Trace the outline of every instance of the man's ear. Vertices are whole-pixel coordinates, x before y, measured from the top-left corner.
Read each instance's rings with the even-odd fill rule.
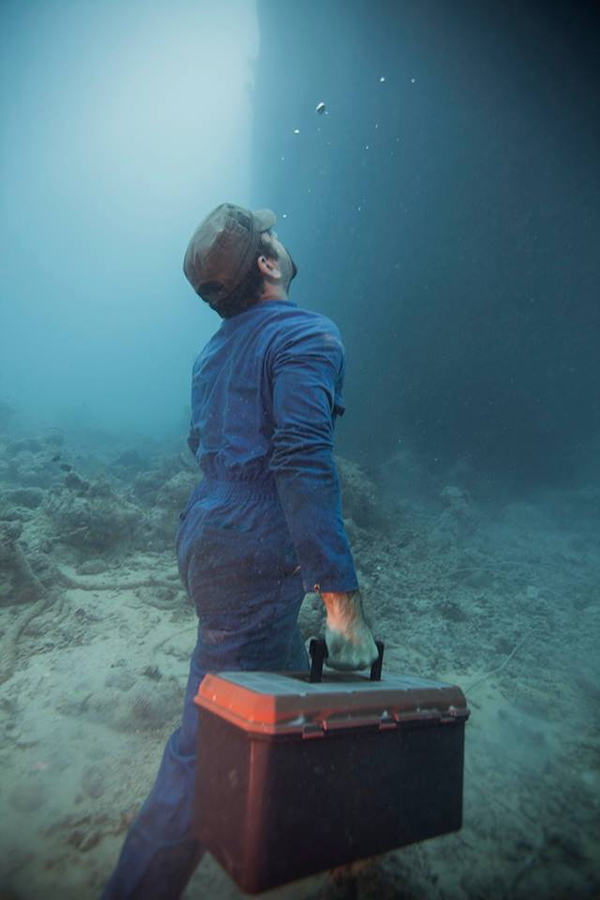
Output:
[[[278,260],[262,255],[258,257],[257,265],[262,275],[278,280],[281,278],[281,273],[279,267]]]

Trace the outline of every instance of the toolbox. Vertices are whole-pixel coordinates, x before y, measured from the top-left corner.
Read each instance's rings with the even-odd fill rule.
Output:
[[[312,673],[226,672],[205,675],[195,699],[200,716],[197,751],[195,832],[198,838],[246,893],[260,892],[311,874],[461,828],[462,817],[464,726],[469,714],[464,695],[458,686],[404,675],[381,674],[383,644],[378,642],[379,657],[369,674],[322,672],[325,641],[312,641]]]

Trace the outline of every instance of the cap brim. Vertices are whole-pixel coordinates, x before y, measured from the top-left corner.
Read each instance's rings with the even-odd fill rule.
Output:
[[[259,226],[260,232],[266,231],[273,227],[277,221],[276,216],[272,210],[268,209],[260,209],[262,210],[253,211],[253,216]]]

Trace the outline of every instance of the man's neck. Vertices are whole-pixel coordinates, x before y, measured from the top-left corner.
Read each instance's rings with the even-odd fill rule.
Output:
[[[277,300],[284,302],[289,302],[289,298],[286,291],[278,290],[266,290],[263,294],[258,302],[262,303],[270,301]]]

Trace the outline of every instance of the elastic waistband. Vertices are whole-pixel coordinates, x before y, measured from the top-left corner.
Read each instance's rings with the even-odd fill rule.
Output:
[[[279,497],[276,486],[275,481],[243,480],[219,479],[205,476],[199,487],[207,490],[210,494],[243,496],[261,499],[277,500]]]

